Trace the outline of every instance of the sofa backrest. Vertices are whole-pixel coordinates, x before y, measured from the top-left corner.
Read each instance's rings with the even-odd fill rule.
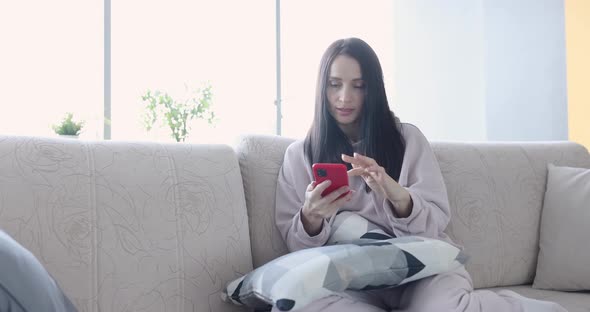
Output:
[[[236,149],[242,176],[248,213],[253,262],[255,268],[279,256],[286,254],[288,250],[275,224],[274,213],[276,184],[279,171],[282,165],[286,148],[295,140],[279,136],[258,135],[242,136]]]
[[[446,231],[454,241],[465,246],[470,259],[466,267],[471,274],[476,288],[525,284],[532,282],[535,270],[538,248],[540,216],[546,181],[547,163],[590,168],[590,156],[583,146],[569,142],[509,143],[447,143],[440,142],[432,144],[446,182],[452,213],[451,223]],[[276,136],[246,136],[237,147],[249,216],[253,261],[255,268],[283,254],[287,251],[274,222],[274,213],[276,181],[286,147],[295,140]]]
[[[237,307],[221,302],[219,292],[227,282],[252,269],[250,241],[245,203],[239,167],[234,151],[228,146],[215,145],[167,144],[131,142],[89,142],[65,139],[0,136],[0,227],[36,255],[58,282],[80,311],[241,311]]]
[[[552,163],[557,165],[590,168],[590,156],[583,146],[570,142],[518,142],[502,143],[432,143],[443,174],[452,211],[451,222],[446,231],[454,241],[464,246],[471,258],[466,267],[473,277],[475,288],[517,285],[531,283],[534,277],[538,255],[540,218],[546,186],[547,164]]]

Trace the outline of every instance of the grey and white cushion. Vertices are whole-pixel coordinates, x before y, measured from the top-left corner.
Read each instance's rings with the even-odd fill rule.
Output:
[[[460,249],[444,241],[413,236],[409,237],[392,238],[369,221],[354,213],[340,213],[333,220],[330,242],[325,246],[300,250],[280,257],[229,283],[222,296],[225,301],[260,309],[275,305],[280,311],[289,311],[301,308],[315,300],[346,289],[365,290],[392,287],[444,272],[454,270],[465,263],[466,257]]]
[[[327,243],[328,245],[339,244],[360,239],[371,239],[376,240],[389,239],[393,237],[384,232],[380,227],[355,213],[347,211],[344,211],[337,214],[332,223],[331,228],[331,232]]]

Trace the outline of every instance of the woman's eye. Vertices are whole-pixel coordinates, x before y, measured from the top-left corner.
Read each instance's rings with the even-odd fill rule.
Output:
[[[340,85],[340,83],[336,82],[329,82],[329,86],[332,87],[339,87]]]

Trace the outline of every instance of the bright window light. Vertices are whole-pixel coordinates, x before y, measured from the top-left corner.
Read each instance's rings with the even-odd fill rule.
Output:
[[[0,62],[0,86],[1,91],[0,110],[0,134],[8,134],[46,136],[56,136],[51,126],[61,120],[67,111],[73,113],[74,119],[85,120],[85,125],[80,138],[96,139],[102,138],[103,112],[103,0],[74,1],[70,0],[39,1],[3,1],[0,5],[0,36],[2,43]]]
[[[275,132],[275,109],[274,102],[276,90],[275,75],[275,9],[274,0],[252,1],[221,0],[199,1],[172,0],[160,1],[127,0],[129,1],[112,1],[112,139],[172,141],[169,129],[163,128],[148,132],[143,128],[140,117],[145,108],[140,96],[148,89],[166,91],[174,97],[183,97],[186,85],[191,90],[200,86],[202,82],[209,81],[213,91],[213,108],[219,120],[213,129],[205,122],[196,122],[186,141],[193,143],[234,143],[238,136],[247,133],[258,133],[271,134]]]
[[[376,52],[383,68],[388,96],[391,96],[393,61],[393,41],[394,37],[393,20],[393,0],[373,0],[369,1],[349,0],[298,0],[296,1],[281,1],[282,52],[283,136],[301,138],[305,136],[312,120],[314,108],[316,83],[321,56],[328,46],[335,40],[348,37],[359,37],[368,43]]]

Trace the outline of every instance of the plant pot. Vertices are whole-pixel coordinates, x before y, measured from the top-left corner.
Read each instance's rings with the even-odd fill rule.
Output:
[[[73,139],[77,139],[80,137],[77,135],[59,135],[59,137],[64,138]]]

